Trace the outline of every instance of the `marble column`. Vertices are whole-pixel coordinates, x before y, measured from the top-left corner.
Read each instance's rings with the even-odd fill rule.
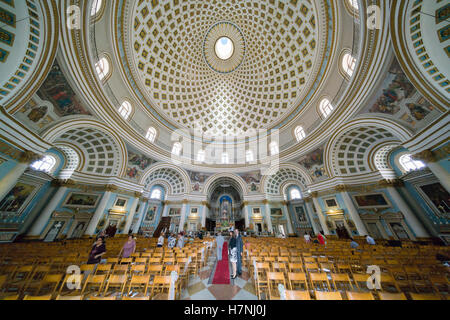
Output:
[[[346,187],[343,185],[335,187],[336,191],[340,193],[344,201],[344,203],[352,220],[354,223],[359,235],[364,236],[368,235],[368,232],[355,206],[350,196],[346,190]]]
[[[100,202],[97,207],[93,216],[90,221],[88,226],[85,232],[85,235],[89,235],[90,236],[94,235],[98,224],[100,220],[104,213],[107,204],[112,194],[112,191],[117,190],[117,187],[112,186],[108,186]]]
[[[288,202],[284,201],[282,203],[282,208],[283,212],[286,217],[287,221],[288,234],[294,234],[294,232],[291,219],[287,205],[288,205]]]
[[[443,166],[438,163],[438,161],[448,156],[448,150],[443,147],[440,151],[436,151],[426,150],[414,155],[412,158],[424,162],[430,170],[436,177],[444,188],[450,193],[450,174]],[[443,154],[442,156],[439,154]]]
[[[181,210],[180,224],[179,227],[178,232],[184,231],[184,224],[186,220],[187,211],[185,213],[187,205],[187,200],[183,200],[183,204]]]
[[[163,201],[163,205],[164,205],[162,217],[168,217],[169,205],[169,201],[165,201],[164,203]]]
[[[128,234],[130,230],[131,225],[134,218],[135,212],[136,214],[136,209],[142,195],[141,193],[137,192],[135,192],[135,197],[126,220],[126,223],[123,232],[123,234]]]
[[[56,209],[63,199],[70,185],[73,185],[73,182],[71,181],[64,182],[59,180],[55,180],[51,182],[53,186],[58,187],[58,189],[55,194],[38,217],[31,228],[27,235],[33,237],[39,236],[44,229],[49,220]]]
[[[204,201],[203,203],[202,201],[203,209],[202,207],[202,212],[201,223],[203,228],[207,227],[206,226],[206,221],[208,210],[208,202]]]
[[[311,193],[313,199],[313,203],[316,209],[317,215],[318,215],[321,227],[324,233],[324,235],[331,235],[331,232],[330,232],[326,223],[326,219],[323,214],[321,207],[317,198],[317,192],[312,192],[314,193]]]
[[[401,186],[403,182],[398,180],[390,181],[383,180],[380,184],[381,186],[386,188],[386,189],[391,196],[394,201],[397,205],[400,211],[403,215],[409,226],[415,235],[417,237],[421,238],[425,238],[430,237],[429,233],[426,230],[422,224],[412,211],[409,206],[406,202],[402,197],[396,188],[396,186]]]
[[[139,209],[138,215],[139,213],[139,218],[137,222],[133,227],[132,233],[136,235],[139,231],[139,229],[145,216],[146,210],[148,206],[148,200],[150,199],[144,198],[141,204],[140,211]],[[156,213],[155,214],[156,216]]]
[[[270,205],[268,200],[264,200],[263,202],[265,205],[265,218],[268,229],[268,232],[271,234],[273,234],[273,227],[272,225]]]
[[[314,233],[315,234],[317,235],[319,233],[320,229],[315,220],[313,214],[313,209],[311,204],[311,200],[308,198],[309,199],[305,199],[306,208],[307,214],[310,220]]]
[[[245,228],[248,229],[249,227],[249,217],[248,206],[248,202],[244,201],[243,204],[242,210],[243,210],[245,221]]]
[[[6,196],[17,183],[19,179],[32,162],[36,160],[40,159],[40,156],[30,151],[23,151],[17,158],[18,163],[11,169],[9,171],[0,181],[0,202]]]

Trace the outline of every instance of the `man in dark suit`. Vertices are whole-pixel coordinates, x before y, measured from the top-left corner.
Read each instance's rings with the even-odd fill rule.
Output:
[[[242,264],[243,246],[243,240],[238,229],[235,229],[235,233],[237,244],[237,274],[240,275],[242,274]]]

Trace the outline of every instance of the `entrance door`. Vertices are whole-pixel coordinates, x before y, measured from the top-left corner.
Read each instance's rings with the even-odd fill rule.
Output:
[[[260,232],[258,233],[262,232],[262,225],[259,223],[256,224],[257,230],[257,232]]]
[[[346,228],[343,220],[337,220],[335,221],[336,227],[336,232],[340,240],[341,239],[349,239],[350,237],[350,236]]]
[[[376,223],[367,223],[367,226],[369,234],[375,239],[383,239],[383,238],[380,232]]]

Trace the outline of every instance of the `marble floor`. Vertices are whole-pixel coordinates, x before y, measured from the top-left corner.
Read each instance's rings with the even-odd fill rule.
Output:
[[[242,275],[233,280],[232,278],[229,285],[222,285],[212,284],[212,280],[214,275],[216,260],[216,255],[210,255],[206,266],[202,269],[200,271],[198,276],[190,276],[188,287],[181,292],[181,300],[258,300],[252,280],[246,268],[242,267]],[[231,273],[231,265],[230,267],[230,275]]]

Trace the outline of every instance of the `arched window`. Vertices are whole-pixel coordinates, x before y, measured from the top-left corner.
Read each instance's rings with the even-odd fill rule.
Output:
[[[246,153],[246,161],[248,162],[252,162],[254,161],[254,157],[253,152],[252,150],[247,150]]]
[[[91,12],[91,16],[95,16],[100,10],[102,6],[103,0],[94,0],[92,5]]]
[[[155,128],[154,127],[150,127],[147,132],[146,135],[146,139],[153,143],[155,141],[157,133]]]
[[[334,108],[331,103],[328,99],[323,99],[320,104],[319,107],[320,110],[322,114],[325,118],[332,112]]]
[[[347,53],[343,55],[342,62],[342,67],[344,72],[351,78],[355,69],[356,64],[356,60],[351,54]]]
[[[290,191],[290,199],[292,200],[296,200],[301,199],[301,195],[299,190],[296,188],[292,188]]]
[[[412,159],[410,154],[404,154],[406,155],[402,155],[399,159],[399,162],[400,164],[403,168],[407,172],[421,169],[425,167],[425,164],[421,161]]]
[[[35,161],[31,166],[34,170],[41,171],[49,173],[54,167],[56,163],[56,159],[52,156],[46,155],[45,157],[40,160]]]
[[[106,57],[102,57],[95,65],[95,68],[98,75],[100,79],[101,80],[105,79],[105,77],[109,74],[110,70],[110,65],[108,60]]]
[[[222,155],[222,164],[229,164],[229,156],[227,152],[223,152]]]
[[[119,108],[119,112],[121,116],[125,119],[128,119],[132,111],[132,107],[130,103],[128,101],[124,101],[120,107]]]
[[[199,150],[197,156],[197,161],[202,162],[206,161],[205,160],[205,150]]]
[[[269,144],[269,148],[271,155],[275,155],[279,153],[279,149],[278,144],[277,142],[272,142]]]
[[[349,4],[354,8],[352,9],[359,10],[358,0],[347,0]]]
[[[298,126],[297,128],[296,126],[295,132],[295,136],[298,142],[302,140],[306,137],[306,134],[302,126]]]
[[[181,143],[177,142],[175,143],[174,143],[172,151],[173,154],[179,156],[181,153],[182,147]]]
[[[156,199],[161,200],[162,194],[161,190],[159,189],[154,189],[151,194],[151,199]]]

